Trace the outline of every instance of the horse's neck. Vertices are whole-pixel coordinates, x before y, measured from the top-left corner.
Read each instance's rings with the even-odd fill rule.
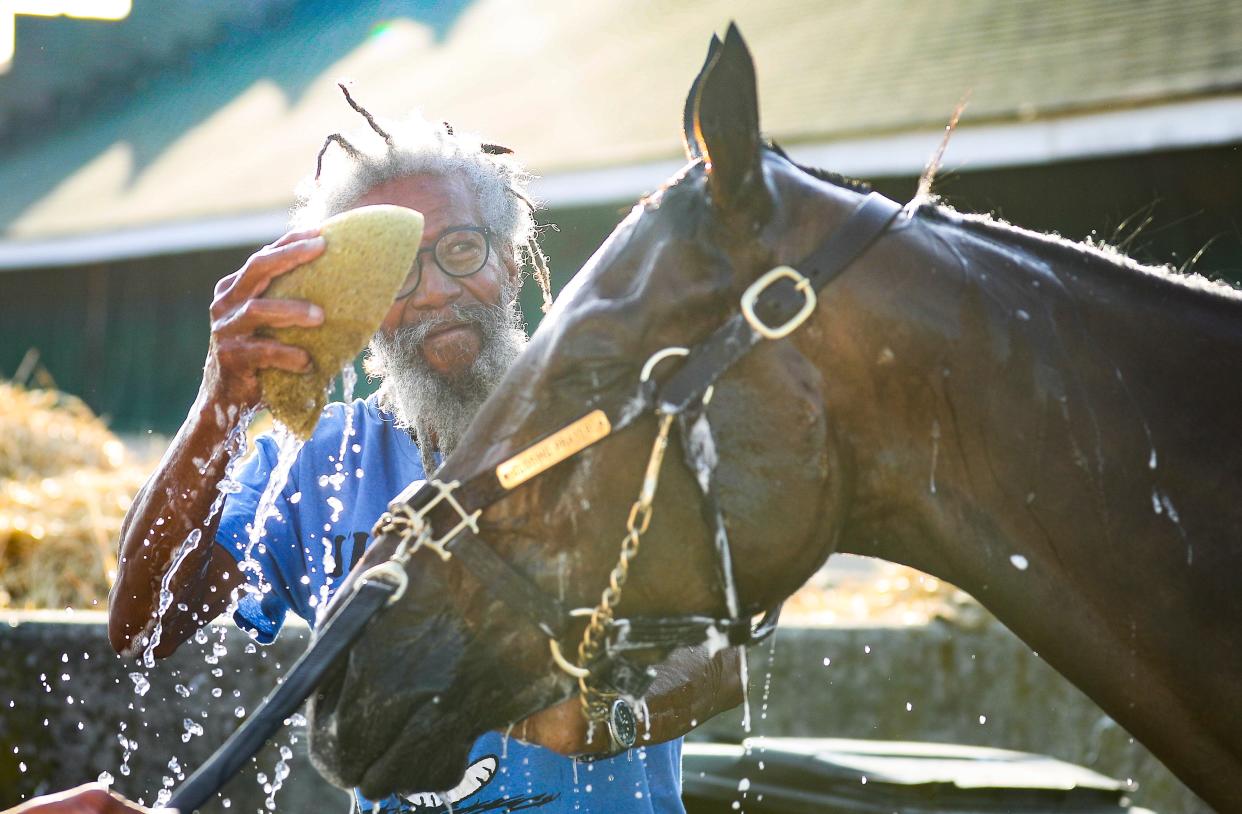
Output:
[[[965,588],[1138,736],[1163,736],[1183,745],[1199,739],[1228,740],[1242,754],[1242,738],[1196,728],[1205,711],[1194,706],[1232,698],[1228,720],[1242,714],[1233,682],[1242,671],[1242,601],[1235,585],[1242,572],[1242,472],[1232,454],[1242,402],[1242,306],[1133,269],[1109,266],[1059,249],[1040,255],[1005,246],[1000,234],[962,232],[934,224],[919,226],[888,248],[891,277],[858,295],[854,320],[857,360],[869,369],[842,377],[856,403],[835,411],[850,425],[841,432],[857,465],[857,505],[843,533],[842,549],[912,564]]]

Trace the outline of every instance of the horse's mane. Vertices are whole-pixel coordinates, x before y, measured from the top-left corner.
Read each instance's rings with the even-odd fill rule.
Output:
[[[1212,280],[1200,274],[1175,271],[1172,266],[1143,264],[1127,255],[1119,248],[1102,242],[1079,242],[1051,233],[1043,233],[1017,226],[990,215],[960,212],[942,201],[927,198],[916,203],[918,215],[985,238],[1020,248],[1042,259],[1067,261],[1100,271],[1117,270],[1142,274],[1177,291],[1192,292],[1193,296],[1242,302],[1242,291],[1223,281]],[[866,182],[823,169],[800,164],[792,159],[775,141],[768,141],[771,150],[802,171],[817,179],[863,194],[871,190]]]
[[[819,180],[864,194],[871,192],[871,187],[867,182],[821,168],[801,164],[794,160],[774,140],[769,140],[767,144],[768,148],[785,160],[803,172]]]
[[[1117,247],[1101,242],[1084,242],[1074,241],[1054,233],[1044,233],[1020,227],[989,215],[959,212],[943,202],[929,201],[918,207],[919,216],[989,239],[1020,248],[1042,259],[1066,261],[1099,271],[1122,271],[1142,274],[1177,291],[1193,292],[1192,296],[1207,296],[1242,302],[1242,292],[1225,282],[1212,280],[1198,273],[1177,272],[1172,266],[1143,264],[1127,255]]]

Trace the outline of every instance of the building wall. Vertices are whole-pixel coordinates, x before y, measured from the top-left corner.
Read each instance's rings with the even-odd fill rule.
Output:
[[[209,336],[207,311],[216,279],[240,266],[253,247],[81,267],[0,273],[0,375],[12,376],[29,348],[39,348],[43,363],[61,388],[81,396],[122,433],[173,433],[197,391]],[[1078,239],[1090,237],[1121,245],[1140,261],[1182,265],[1206,247],[1195,268],[1206,275],[1242,282],[1242,146],[1235,146],[1029,167],[944,173],[934,188],[952,204],[963,210],[992,212],[1017,224]],[[545,212],[543,219],[560,227],[544,231],[543,243],[552,263],[556,287],[562,286],[628,211],[632,202]],[[875,188],[901,201],[913,194],[917,178],[876,179]],[[523,307],[532,328],[540,315],[538,294],[531,285],[523,296]]]

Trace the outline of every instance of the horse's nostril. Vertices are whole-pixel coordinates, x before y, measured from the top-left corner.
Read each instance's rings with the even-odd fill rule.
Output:
[[[312,695],[309,704],[312,720],[331,715],[336,708],[342,693],[346,671],[345,666],[345,656],[338,661],[328,673]]]

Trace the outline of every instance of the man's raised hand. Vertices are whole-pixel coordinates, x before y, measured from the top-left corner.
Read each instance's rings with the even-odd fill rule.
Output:
[[[254,253],[239,270],[220,279],[210,308],[211,326],[210,348],[204,374],[203,388],[209,399],[225,407],[235,407],[241,410],[257,406],[261,397],[257,371],[264,368],[273,368],[304,373],[312,363],[306,350],[255,334],[261,328],[290,327],[317,327],[324,321],[323,311],[316,305],[301,300],[261,299],[262,295],[273,279],[317,258],[323,252],[325,244],[317,229],[288,232],[276,241]]]

